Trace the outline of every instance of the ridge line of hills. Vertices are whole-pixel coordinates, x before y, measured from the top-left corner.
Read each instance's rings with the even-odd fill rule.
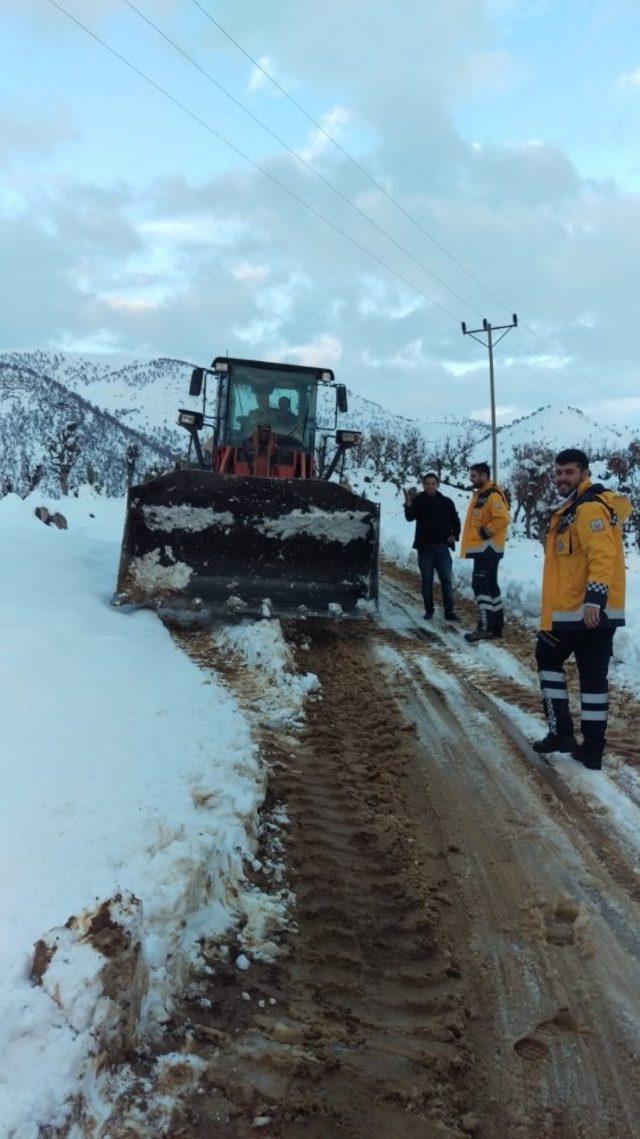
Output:
[[[82,448],[69,486],[92,480],[109,494],[122,494],[126,486],[127,449],[133,446],[138,452],[136,475],[160,466],[185,449],[186,436],[174,421],[179,406],[199,408],[201,403],[187,394],[192,363],[167,356],[113,363],[79,355],[37,349],[32,351],[0,352],[0,443],[0,493],[27,493],[39,464],[45,468],[40,481],[44,490],[54,493],[56,481],[49,466],[51,443],[68,422],[77,422]],[[431,419],[410,419],[350,390],[350,408],[340,425],[360,429],[365,438],[377,437],[404,442],[417,436],[424,453],[444,456],[445,465],[454,458],[463,463],[489,459],[491,433],[488,424],[467,416],[447,415]],[[513,445],[584,446],[594,454],[623,448],[634,433],[594,422],[578,408],[544,406],[499,427],[500,467],[507,475]],[[333,392],[320,390],[319,420],[333,412]]]

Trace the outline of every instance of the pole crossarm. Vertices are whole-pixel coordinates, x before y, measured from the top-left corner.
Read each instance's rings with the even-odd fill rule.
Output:
[[[492,475],[494,482],[497,482],[498,474],[497,449],[497,433],[494,370],[493,349],[510,331],[518,325],[517,316],[514,312],[511,323],[502,325],[493,325],[484,318],[482,328],[468,329],[464,321],[461,325],[463,335],[471,337],[488,350],[489,364],[491,418],[492,453]],[[498,330],[503,334],[494,342],[492,334]],[[484,333],[487,337],[486,341],[480,338]]]

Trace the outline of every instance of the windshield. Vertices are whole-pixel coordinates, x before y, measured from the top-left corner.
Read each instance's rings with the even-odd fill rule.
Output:
[[[301,448],[309,452],[313,451],[315,427],[317,383],[315,371],[305,374],[235,365],[229,380],[229,411],[227,442],[232,445],[239,445],[248,440],[258,426],[268,426],[276,433],[279,443]]]

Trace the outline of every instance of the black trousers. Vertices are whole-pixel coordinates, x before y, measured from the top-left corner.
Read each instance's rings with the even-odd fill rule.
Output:
[[[581,694],[581,729],[585,739],[604,743],[608,716],[608,671],[615,629],[600,629],[590,630],[586,628],[555,634],[539,632],[536,650],[536,659],[541,686],[544,710],[550,730],[558,735],[571,736],[574,732],[563,665],[573,653],[578,668]]]
[[[474,564],[472,578],[472,586],[479,610],[478,628],[485,632],[490,632],[496,634],[502,633],[504,624],[504,614],[500,589],[498,583],[498,568],[502,554],[489,549],[480,553],[473,555]]]
[[[454,613],[454,606],[452,576],[452,560],[451,551],[446,543],[435,543],[418,550],[418,562],[421,574],[423,599],[426,614],[434,615],[434,607],[433,590],[434,572],[437,573],[441,586],[444,612],[447,617]]]

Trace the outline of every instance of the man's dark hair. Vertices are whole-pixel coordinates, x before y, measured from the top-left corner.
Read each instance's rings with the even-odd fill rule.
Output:
[[[589,460],[584,451],[576,448],[567,448],[558,453],[555,459],[556,465],[564,465],[574,463],[578,464],[583,471],[589,469]]]
[[[484,462],[480,462],[473,464],[470,468],[471,471],[476,471],[479,473],[484,474],[488,477],[490,477],[490,468],[488,464]]]
[[[428,479],[435,479],[439,485],[440,479],[437,473],[432,471],[424,475],[422,481],[424,482]]]

